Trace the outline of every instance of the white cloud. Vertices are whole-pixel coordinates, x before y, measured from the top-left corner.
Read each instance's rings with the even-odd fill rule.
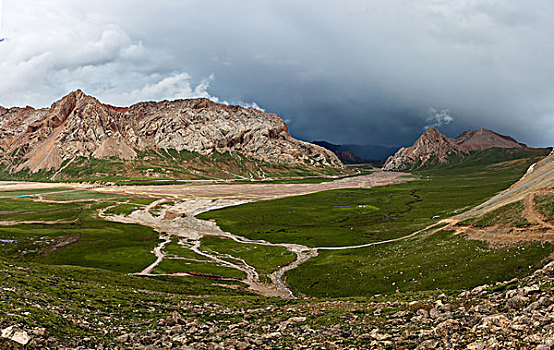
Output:
[[[198,98],[202,97],[217,100],[209,94],[208,90],[209,86],[209,82],[207,78],[194,88],[191,82],[191,76],[186,73],[177,73],[152,84],[148,84],[138,89],[128,92],[119,92],[114,89],[103,90],[97,91],[97,95],[105,95],[107,100],[112,100],[114,104],[121,105],[129,105],[139,101],[157,100],[166,99],[171,100],[185,98]]]
[[[454,121],[454,118],[450,115],[450,111],[448,109],[438,110],[433,107],[429,107],[426,120],[427,123],[424,128],[425,129],[432,127],[438,128],[444,125],[448,125]]]
[[[7,22],[9,40],[0,43],[0,104],[9,106],[14,105],[24,105],[45,106],[72,90],[80,88],[108,103],[119,105],[128,105],[139,101],[199,97],[215,98],[208,93],[209,83],[215,78],[211,74],[195,86],[192,77],[186,72],[170,70],[166,67],[172,64],[170,55],[166,52],[145,47],[141,41],[135,40],[120,25],[86,16],[71,6],[46,10],[43,17],[38,22],[36,7],[40,8],[38,1],[28,1],[24,0],[6,8],[10,16]],[[18,23],[17,28],[12,25]]]
[[[166,50],[155,45],[147,46],[140,39],[135,39],[116,19],[87,11],[93,2],[87,1],[76,3],[65,0],[51,1],[48,6],[37,0],[20,0],[5,8],[9,15],[5,24],[8,40],[0,44],[0,104],[5,106],[20,105],[46,106],[72,90],[81,89],[107,103],[124,106],[141,101],[205,97],[217,102],[221,99],[210,95],[209,88],[215,78],[213,74],[194,77]],[[261,109],[257,104],[239,101],[235,104]],[[98,6],[107,5],[106,1],[98,1]]]
[[[450,123],[449,129],[487,127],[532,145],[550,145],[554,137],[552,102],[554,98],[554,48],[551,37],[554,30],[554,1],[538,0],[531,5],[517,0],[466,0],[457,2],[438,0],[349,0],[330,2],[311,0],[254,1],[250,0],[222,1],[78,0],[13,0],[4,2],[1,36],[9,39],[0,43],[0,105],[47,105],[69,91],[79,88],[111,104],[129,104],[138,99],[154,100],[179,97],[206,96],[218,101],[255,101],[270,111],[289,116],[295,121],[293,133],[306,139],[334,139],[338,142],[352,142],[400,144],[412,139],[426,122],[418,112],[431,105],[448,106],[457,123]]]

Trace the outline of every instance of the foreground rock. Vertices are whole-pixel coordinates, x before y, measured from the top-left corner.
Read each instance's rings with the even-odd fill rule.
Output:
[[[31,338],[26,332],[14,326],[10,326],[2,330],[0,336],[0,348],[5,349],[23,349],[29,342]]]

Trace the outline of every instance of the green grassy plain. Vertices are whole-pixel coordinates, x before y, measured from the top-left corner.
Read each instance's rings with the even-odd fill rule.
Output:
[[[212,211],[198,216],[203,219],[215,219],[223,230],[253,239],[262,239],[276,243],[296,243],[314,247],[357,245],[402,237],[438,221],[432,217],[446,218],[480,203],[514,183],[537,158],[525,158],[496,163],[487,158],[456,167],[444,167],[417,172],[419,180],[397,185],[367,189],[346,189],[253,203]],[[433,235],[425,233],[404,241],[367,248],[338,251],[320,251],[320,255],[286,274],[286,279],[296,292],[309,296],[368,296],[376,293],[463,288],[525,274],[539,265],[553,251],[550,244],[529,244],[516,251],[512,248],[493,248],[482,242],[472,241],[448,232],[440,232]],[[44,194],[45,198],[63,201],[84,200],[76,203],[39,203],[26,198],[0,200],[0,220],[62,220],[67,223],[53,225],[39,224],[0,227],[0,257],[27,262],[88,267],[124,273],[138,272],[155,260],[152,250],[159,243],[158,234],[148,227],[107,222],[96,216],[97,210],[125,201],[129,202],[110,209],[105,213],[126,215],[150,203],[155,199],[117,196],[84,191]],[[203,237],[200,249],[207,252],[213,251],[232,262],[238,261],[224,256],[231,255],[255,267],[266,282],[267,275],[294,260],[294,255],[283,248],[240,243],[216,237]],[[165,252],[181,259],[166,259],[154,270],[159,273],[192,272],[241,278],[245,275],[238,270],[218,265],[192,252],[174,240],[165,247]]]
[[[342,246],[367,243],[405,236],[436,222],[432,217],[446,218],[478,204],[514,183],[537,158],[525,158],[500,163],[482,162],[471,162],[465,167],[440,168],[418,172],[419,180],[403,184],[378,188],[330,191],[290,198],[253,203],[204,213],[200,217],[206,219],[215,219],[223,230],[254,239],[262,239],[272,242],[298,243],[314,247],[323,246]],[[489,247],[487,243],[469,240],[463,236],[455,236],[446,231],[430,236],[423,234],[404,241],[367,248],[339,251],[320,251],[320,255],[286,274],[287,280],[296,292],[309,296],[365,296],[377,293],[391,293],[396,291],[464,288],[526,274],[539,266],[553,250],[552,244],[524,244],[521,249]]]
[[[76,190],[76,191],[57,193],[50,193],[42,195],[42,198],[46,200],[61,201],[89,200],[91,201],[96,200],[121,199],[127,199],[127,197],[114,194],[98,192],[94,192],[85,190]]]
[[[312,308],[317,299],[284,300],[255,296],[242,290],[221,287],[228,284],[245,286],[240,283],[174,276],[138,277],[127,274],[140,271],[155,260],[151,251],[159,242],[158,233],[144,226],[119,224],[102,220],[96,214],[97,210],[127,200],[131,206],[145,206],[152,200],[80,191],[55,194],[45,194],[43,198],[62,201],[83,200],[75,203],[37,203],[28,198],[0,200],[0,221],[51,220],[75,221],[67,224],[48,225],[44,224],[0,226],[0,276],[2,283],[0,297],[0,319],[30,327],[46,327],[49,333],[62,339],[91,336],[113,345],[112,338],[120,333],[152,328],[173,311],[178,310],[185,317],[202,323],[222,319],[234,325],[244,321],[245,316],[238,311],[250,308],[283,308],[271,314],[272,322],[279,323],[297,314],[294,308]],[[418,171],[419,180],[382,188],[330,191],[291,198],[248,204],[202,214],[202,219],[215,218],[223,229],[244,236],[276,242],[302,243],[311,246],[337,246],[373,242],[405,235],[434,223],[433,216],[447,217],[479,203],[515,182],[535,159],[521,159],[495,164],[483,160],[464,167]],[[428,231],[406,240],[373,247],[338,251],[319,251],[319,255],[286,274],[286,281],[296,294],[312,297],[347,299],[347,304],[337,305],[323,298],[325,307],[317,306],[319,312],[307,321],[314,330],[343,322],[354,313],[360,317],[372,314],[370,325],[381,327],[378,314],[365,306],[370,301],[419,300],[413,312],[432,294],[458,295],[458,289],[524,276],[546,262],[554,247],[545,243],[527,243],[509,247],[495,247],[448,231],[439,231],[433,234]],[[283,248],[242,244],[216,237],[204,237],[199,249],[232,255],[255,267],[263,277],[295,258]],[[165,253],[181,259],[167,259],[155,270],[160,273],[193,272],[239,278],[244,277],[243,272],[216,265],[181,245],[174,238],[165,248]],[[194,304],[216,304],[233,312],[196,315]],[[537,207],[545,216],[552,214],[552,196],[537,196]],[[256,323],[261,333],[269,319],[261,314]],[[89,326],[100,323],[111,333],[104,334]],[[381,309],[379,315],[399,311],[392,306]],[[131,208],[121,207],[112,213],[128,214]],[[73,322],[73,315],[86,320],[88,324]],[[22,194],[39,193],[33,190]],[[515,204],[514,211],[522,209]]]
[[[30,199],[4,199],[0,200],[0,221],[32,221],[36,220],[47,221],[61,220],[68,221],[77,219],[82,210],[82,206],[71,203],[51,203],[35,202]]]
[[[508,187],[519,178],[534,160],[523,159],[516,162],[507,162],[502,165],[473,165],[463,168],[431,170],[419,172],[420,180],[399,185],[364,189],[333,190],[300,196],[253,203],[213,211],[199,215],[200,219],[215,219],[224,231],[229,231],[253,239],[262,239],[275,243],[298,243],[313,247],[324,246],[340,246],[364,244],[403,236],[433,223],[433,216],[448,217],[460,212],[465,208],[476,205],[498,192]]]
[[[543,266],[546,257],[554,251],[554,245],[537,243],[523,244],[517,247],[492,248],[488,243],[468,239],[462,235],[455,236],[452,232],[441,231],[435,234],[427,236],[418,236],[414,238],[381,246],[341,251],[322,251],[317,258],[312,259],[287,273],[287,280],[297,293],[309,296],[322,297],[366,296],[377,294],[388,294],[396,292],[417,291],[440,289],[454,290],[521,277]]]
[[[173,237],[170,243],[164,246],[164,251],[168,256],[173,257],[178,257],[197,260],[208,260],[208,258],[204,256],[198,254],[194,252],[188,247],[177,243],[178,241],[176,237]]]
[[[155,201],[157,199],[145,198],[133,198],[125,201],[129,203],[121,203],[115,206],[108,208],[105,212],[106,215],[128,215],[137,210],[141,209]]]
[[[187,272],[188,273],[192,273],[233,278],[241,279],[246,277],[246,273],[237,269],[217,264],[210,261],[201,262],[178,259],[165,259],[152,271],[155,273],[167,274]]]
[[[24,190],[4,191],[0,191],[0,198],[4,199],[6,199],[2,197],[13,197],[20,196],[37,194],[54,192],[61,191],[65,191],[72,190],[72,188],[66,187],[58,187],[54,188],[44,188],[32,189]]]
[[[97,203],[91,202],[101,196],[95,192],[71,192],[55,194],[57,200],[63,203],[52,203],[36,202],[28,198],[0,200],[0,221],[60,221],[66,223],[50,224],[32,224],[5,226],[0,226],[0,257],[60,265],[71,265],[98,268],[121,272],[137,272],[154,261],[154,257],[150,252],[158,241],[158,234],[148,227],[108,222],[96,216],[97,210],[114,204],[110,196],[106,196],[106,201]],[[140,203],[148,203],[151,199],[131,198]],[[64,203],[62,201],[80,199],[85,201],[74,203]]]
[[[210,236],[206,236],[201,239],[201,244],[200,249],[203,251],[214,251],[223,254],[227,254],[244,260],[249,265],[254,267],[264,281],[268,281],[267,275],[275,271],[278,267],[287,265],[295,260],[295,255],[283,247],[266,246],[253,244],[246,244],[238,243],[230,239]]]

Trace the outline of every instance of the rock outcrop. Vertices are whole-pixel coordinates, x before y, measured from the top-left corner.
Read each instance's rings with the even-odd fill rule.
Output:
[[[526,145],[518,142],[511,137],[498,134],[490,130],[484,129],[466,131],[455,139],[449,138],[442,134],[436,128],[428,128],[411,147],[406,148],[402,148],[394,155],[388,158],[384,166],[384,170],[402,170],[419,168],[432,165],[447,163],[450,156],[455,155],[463,156],[473,152],[483,151],[494,148],[513,149],[527,149]]]
[[[276,115],[249,108],[219,104],[206,99],[195,99],[155,102],[143,102],[124,108],[107,105],[77,89],[46,109],[20,108],[0,109],[0,161],[13,172],[28,170],[32,172],[56,170],[69,160],[79,157],[90,157],[102,159],[115,158],[123,160],[135,159],[139,151],[162,150],[191,151],[205,156],[216,153],[234,152],[259,161],[296,166],[329,167],[341,168],[341,163],[333,153],[321,147],[297,140],[291,137],[284,122]]]
[[[490,130],[484,129],[478,130],[471,130],[463,132],[462,134],[455,139],[456,144],[464,151],[480,151],[492,148],[526,148],[527,144],[520,143],[511,137],[498,134]]]
[[[429,128],[410,148],[402,148],[394,155],[388,158],[384,166],[384,170],[392,170],[407,169],[417,165],[422,165],[434,162],[445,162],[448,156],[461,150],[454,140],[448,138],[442,134],[435,128]]]

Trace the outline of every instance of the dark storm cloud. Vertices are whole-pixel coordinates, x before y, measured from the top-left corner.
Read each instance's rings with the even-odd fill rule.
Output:
[[[203,96],[240,104],[256,103],[267,111],[277,113],[287,120],[293,135],[308,140],[323,139],[338,143],[410,144],[427,126],[434,124],[453,137],[464,129],[486,127],[536,146],[554,145],[554,38],[554,5],[551,1],[537,0],[532,5],[517,0],[443,1],[382,1],[350,0],[330,3],[312,0],[297,1],[241,0],[230,1],[170,0],[161,2],[120,0],[49,1],[47,6],[39,0],[5,1],[1,37],[9,37],[0,46],[0,104],[46,105],[70,90],[79,87],[110,103],[129,104],[140,100]],[[430,108],[435,108],[439,119],[441,111],[448,110],[449,121],[430,118]]]

